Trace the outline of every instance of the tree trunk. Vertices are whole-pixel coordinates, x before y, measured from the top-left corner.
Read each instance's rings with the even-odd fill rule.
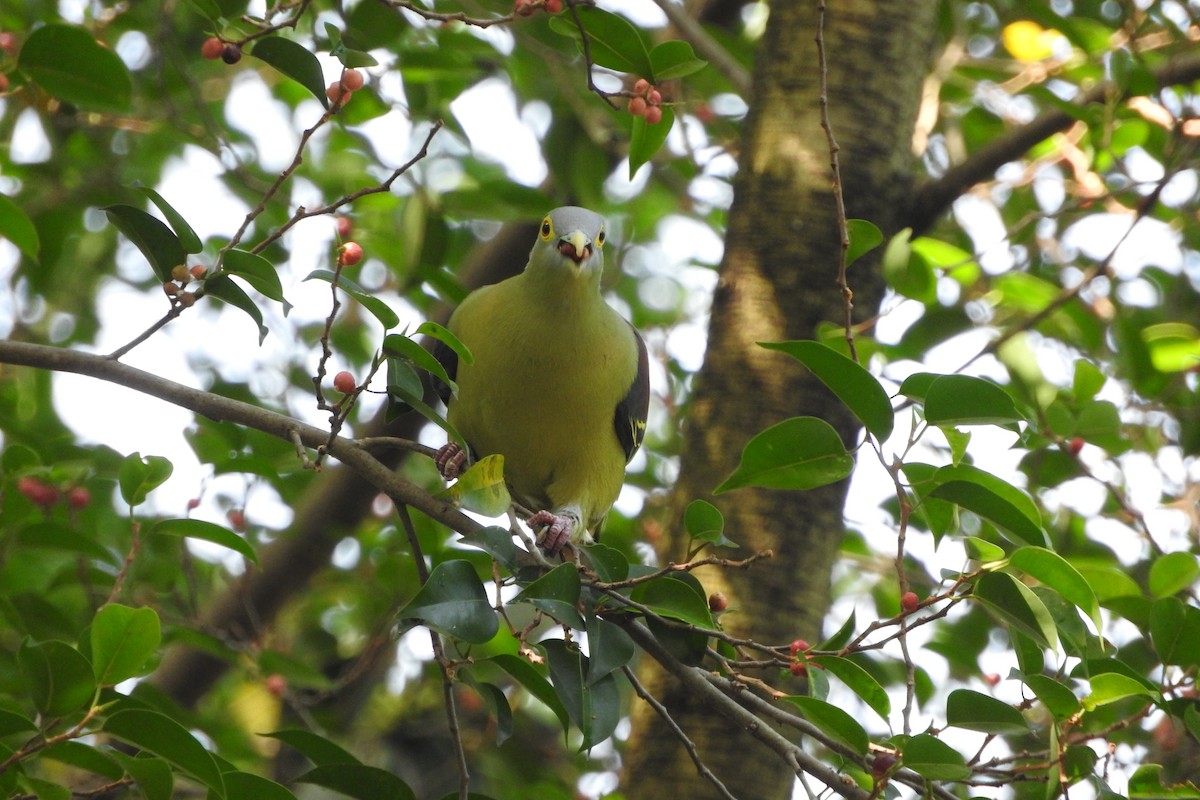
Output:
[[[812,415],[832,423],[851,446],[859,435],[857,423],[832,395],[787,356],[757,347],[757,342],[815,338],[818,323],[842,321],[844,304],[836,283],[840,252],[828,146],[821,127],[816,2],[775,2],[757,62],[719,285],[714,296],[706,361],[696,381],[679,480],[673,495],[671,534],[661,550],[664,559],[681,560],[687,543],[682,531],[682,509],[694,498],[710,499],[725,513],[727,535],[748,551],[774,549],[774,559],[756,563],[750,571],[709,571],[700,576],[708,591],[721,590],[730,598],[732,612],[722,617],[727,629],[763,642],[784,644],[800,636],[816,644],[829,603],[830,574],[842,536],[845,484],[803,493],[742,489],[713,499],[711,492],[734,468],[749,437],[792,415]],[[845,0],[830,5],[825,22],[830,115],[838,144],[848,215],[870,220],[890,234],[912,191],[916,169],[910,143],[922,84],[933,51],[936,3],[932,0],[903,3]],[[783,762],[708,709],[695,707],[656,667],[645,666],[643,677],[698,746],[702,759],[738,798],[788,798],[795,777]],[[704,798],[721,796],[699,773],[678,740],[647,705],[636,706],[623,789],[631,800],[677,796]],[[882,295],[883,279],[860,262],[849,275],[860,320],[874,312]]]

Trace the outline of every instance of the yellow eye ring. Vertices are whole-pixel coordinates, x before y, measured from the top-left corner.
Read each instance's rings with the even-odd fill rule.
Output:
[[[602,247],[606,240],[606,232],[602,229],[597,236],[596,241],[597,247]]]
[[[540,229],[540,237],[544,240],[548,241],[552,238],[553,232],[553,228],[550,217],[546,217],[542,222]]]

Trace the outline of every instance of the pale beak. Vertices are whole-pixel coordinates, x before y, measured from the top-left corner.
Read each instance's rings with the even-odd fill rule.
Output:
[[[558,250],[564,255],[579,264],[590,256],[592,251],[591,240],[581,231],[576,230],[559,239]]]

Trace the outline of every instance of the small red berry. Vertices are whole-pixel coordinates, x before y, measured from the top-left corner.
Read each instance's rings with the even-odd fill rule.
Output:
[[[225,44],[219,39],[215,37],[210,37],[204,41],[201,47],[201,53],[204,58],[208,60],[215,60],[222,58],[225,48]]]
[[[729,607],[729,601],[726,595],[718,590],[709,595],[708,602],[709,608],[711,612],[716,613],[724,612]]]
[[[334,388],[338,391],[344,394],[349,394],[355,391],[357,387],[357,382],[353,375],[347,371],[341,371],[336,374],[333,381]]]
[[[171,277],[172,279],[181,283],[186,283],[190,278],[190,273],[186,265],[180,264],[173,267],[171,271]]]
[[[187,308],[193,306],[196,301],[196,295],[191,292],[180,292],[177,296],[177,300],[182,307]]]
[[[165,281],[162,286],[164,293],[170,296],[174,296],[178,294],[181,288],[173,281]]]
[[[545,9],[547,13],[554,14],[560,13],[563,9],[563,0],[546,0],[545,5]]]
[[[628,111],[635,116],[643,116],[648,108],[645,98],[637,97],[631,98],[628,104]]]
[[[341,266],[353,266],[359,263],[363,256],[363,250],[361,246],[355,242],[350,241],[343,244],[338,248],[338,264]]]
[[[75,486],[68,491],[67,496],[68,505],[73,509],[80,510],[90,505],[92,497],[90,492],[86,487],[80,486]]]
[[[232,44],[228,44],[222,49],[221,58],[226,64],[231,65],[238,63],[241,59],[242,55],[242,50],[238,45]]]
[[[713,121],[716,117],[715,113],[709,105],[705,103],[702,103],[694,109],[694,114],[699,121],[706,124]]]
[[[990,686],[997,686],[1001,680],[1000,675],[996,673],[987,673],[983,675],[983,680]]]
[[[801,660],[790,664],[789,666],[789,670],[792,675],[797,677],[805,675],[807,672],[807,664]]]
[[[644,117],[647,123],[653,125],[657,124],[662,120],[663,114],[661,107],[657,106],[649,106],[644,113]]]
[[[199,498],[192,498],[187,501],[187,508],[189,511],[198,508],[201,502]]]
[[[909,591],[903,594],[901,598],[901,607],[906,614],[910,614],[916,610],[920,604],[920,600],[918,596],[915,592]]]
[[[897,761],[896,756],[890,753],[882,752],[875,754],[871,766],[873,776],[877,778],[883,777],[896,765]]]
[[[207,272],[206,268],[202,265],[194,265],[190,267],[189,273],[192,278],[196,280],[200,280],[204,278]]]
[[[810,644],[805,639],[796,639],[791,644],[789,649],[792,656],[797,656],[801,651],[806,651],[810,648]]]
[[[7,76],[3,74],[0,74],[0,92],[4,92],[8,90],[9,86],[9,80]]]
[[[662,97],[660,92],[655,89],[651,89],[647,95],[647,100],[650,105],[656,106],[661,104]]]
[[[536,12],[535,0],[515,0],[514,7],[514,13],[520,16],[529,16]]]
[[[347,90],[352,92],[361,89],[364,84],[364,77],[358,70],[350,68],[343,71],[341,78],[341,84]]]
[[[634,94],[645,95],[650,88],[650,84],[645,78],[639,78],[635,83],[633,89]]]
[[[264,680],[264,686],[271,694],[277,697],[282,696],[288,687],[288,682],[285,677],[277,673],[274,673],[267,676]]]
[[[26,476],[19,479],[17,485],[18,491],[25,495],[31,502],[43,508],[48,508],[56,504],[60,498],[57,488],[35,477]]]
[[[335,81],[328,86],[326,93],[328,98],[335,107],[339,107],[348,102],[352,95],[352,91],[348,90],[340,81]]]
[[[1074,456],[1078,455],[1081,451],[1085,443],[1084,438],[1076,436],[1069,441],[1068,448],[1069,453]]]
[[[246,528],[246,519],[244,511],[240,509],[231,509],[227,514],[227,518],[231,526],[235,531],[244,532]]]
[[[350,236],[353,230],[353,223],[350,218],[343,216],[339,216],[335,219],[337,235],[340,239],[345,239]]]

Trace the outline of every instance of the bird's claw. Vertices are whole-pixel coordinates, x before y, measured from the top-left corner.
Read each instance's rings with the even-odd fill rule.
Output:
[[[451,441],[439,448],[435,456],[435,463],[441,475],[447,480],[457,479],[465,470],[464,468],[467,460],[467,452],[455,442]]]
[[[570,517],[556,515],[549,511],[543,510],[532,515],[527,521],[530,527],[535,530],[541,529],[538,533],[538,542],[547,553],[551,555],[558,554],[570,542],[575,523]]]

